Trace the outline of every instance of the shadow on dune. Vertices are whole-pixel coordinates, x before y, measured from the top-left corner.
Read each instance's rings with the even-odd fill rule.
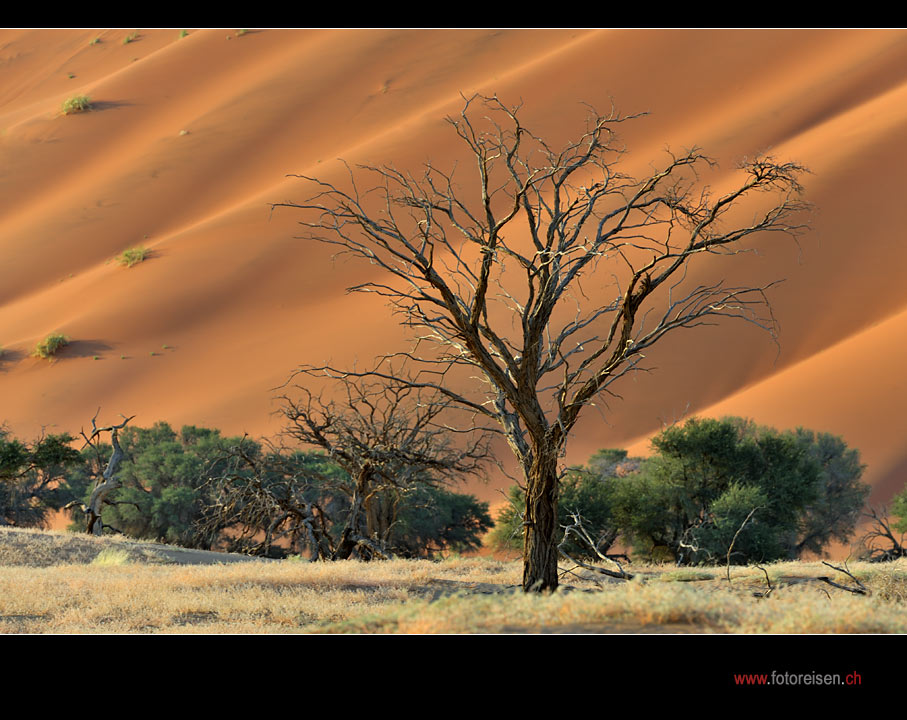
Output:
[[[0,351],[0,372],[6,372],[9,368],[11,366],[23,359],[26,355],[25,351],[19,350],[4,349]]]
[[[114,109],[122,107],[128,107],[134,105],[135,103],[124,102],[120,101],[92,101],[91,103],[90,112],[94,112]]]
[[[99,356],[102,352],[111,350],[112,346],[100,340],[72,340],[58,353],[58,357],[90,357]]]

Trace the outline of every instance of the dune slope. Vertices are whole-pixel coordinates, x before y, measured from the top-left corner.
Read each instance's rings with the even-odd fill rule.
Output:
[[[346,294],[345,288],[369,276],[370,268],[331,259],[329,248],[301,240],[293,211],[270,211],[270,203],[300,199],[304,191],[291,173],[343,179],[343,163],[389,163],[414,170],[427,159],[442,167],[460,157],[455,137],[442,118],[460,109],[463,94],[479,91],[523,104],[522,117],[539,135],[563,140],[582,126],[581,102],[650,114],[627,125],[628,170],[642,170],[664,158],[664,147],[701,146],[720,163],[711,183],[724,183],[740,158],[764,151],[808,165],[807,198],[818,208],[799,247],[789,242],[764,242],[756,255],[720,269],[731,277],[786,280],[771,297],[781,330],[779,347],[751,327],[704,328],[670,337],[649,359],[657,371],[630,379],[605,413],[586,415],[567,459],[581,463],[598,447],[644,447],[644,439],[667,422],[698,413],[745,415],[781,427],[801,425],[838,434],[863,452],[878,503],[902,487],[907,453],[899,437],[899,411],[907,396],[897,363],[907,347],[907,244],[902,242],[907,155],[907,31],[386,30],[261,30],[239,35],[222,30],[143,30],[128,44],[125,30],[0,30],[0,418],[17,434],[34,437],[44,425],[76,433],[101,406],[101,419],[135,413],[138,425],[162,420],[219,427],[230,433],[271,434],[277,430],[272,390],[300,363],[362,363],[405,342],[395,318],[374,298]],[[54,363],[29,357],[35,343],[54,331],[73,339]],[[147,247],[148,260],[128,269],[113,260],[124,248]],[[61,103],[76,94],[91,97],[92,111],[62,116]],[[474,489],[485,499],[496,498],[494,482]]]

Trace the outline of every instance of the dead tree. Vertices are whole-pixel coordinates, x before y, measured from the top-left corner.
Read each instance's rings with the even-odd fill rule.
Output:
[[[419,178],[389,166],[360,166],[365,182],[350,169],[348,189],[310,177],[314,191],[307,201],[273,204],[302,210],[306,237],[334,246],[377,267],[381,277],[349,288],[385,297],[416,338],[412,351],[389,355],[382,364],[367,372],[344,371],[347,378],[370,377],[440,393],[499,429],[514,452],[527,486],[523,588],[548,591],[558,586],[557,491],[567,439],[583,410],[605,394],[616,395],[615,383],[639,366],[647,351],[668,333],[729,318],[746,320],[774,334],[775,324],[765,292],[775,283],[737,287],[723,281],[699,283],[690,280],[689,266],[714,255],[736,255],[750,236],[770,231],[796,237],[805,227],[793,221],[807,207],[800,199],[802,166],[761,156],[741,163],[738,184],[719,196],[700,186],[697,173],[715,164],[697,148],[667,158],[661,168],[638,180],[618,169],[624,150],[615,132],[629,117],[591,110],[584,132],[558,150],[523,126],[518,112],[495,97],[473,96],[449,122],[475,162],[474,188],[467,191],[455,182],[454,175],[428,164]],[[588,301],[583,289],[606,288],[603,301]],[[398,373],[402,364],[414,368],[411,380],[400,380]],[[735,209],[745,204],[746,220]]]
[[[209,500],[196,527],[197,534],[212,541],[222,536],[224,530],[236,530],[226,549],[256,555],[270,555],[274,543],[287,538],[291,549],[299,552],[302,544],[308,545],[310,561],[330,559],[336,550],[329,531],[327,515],[318,503],[306,497],[306,492],[323,479],[314,472],[302,470],[293,462],[275,453],[260,458],[243,442],[212,462],[204,488]]]
[[[98,439],[102,433],[109,432],[112,448],[112,452],[105,468],[98,478],[92,491],[88,504],[73,502],[66,504],[65,509],[79,507],[86,516],[86,532],[95,535],[101,535],[105,527],[111,527],[104,524],[102,520],[102,513],[103,505],[108,502],[107,498],[113,491],[121,486],[116,474],[119,467],[126,454],[120,445],[118,437],[119,433],[135,416],[125,417],[120,424],[97,428],[96,421],[98,412],[92,419],[92,432],[88,436],[83,429],[80,433],[85,440],[85,447],[93,446],[98,456],[98,463],[100,467],[100,452],[98,448]]]
[[[345,377],[334,379],[340,390],[330,401],[315,395],[306,387],[296,383],[296,393],[282,395],[282,411],[287,420],[283,435],[293,443],[320,450],[348,474],[348,481],[332,481],[349,499],[349,508],[332,559],[347,559],[355,553],[362,558],[389,556],[388,543],[399,502],[405,502],[406,493],[420,483],[441,484],[479,473],[488,459],[487,432],[466,432],[461,443],[451,443],[452,430],[443,423],[451,402],[410,386],[355,381]],[[302,367],[294,376],[320,376],[320,370]]]
[[[907,547],[904,542],[904,535],[897,536],[891,526],[891,522],[885,510],[880,511],[875,508],[871,507],[866,514],[872,521],[871,527],[861,539],[861,543],[865,550],[865,559],[870,562],[886,562],[895,560],[902,557],[907,557]],[[879,543],[885,543],[881,547]]]

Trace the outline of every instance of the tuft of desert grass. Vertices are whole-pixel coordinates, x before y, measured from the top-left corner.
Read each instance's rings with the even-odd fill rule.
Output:
[[[89,97],[84,95],[78,95],[66,99],[62,104],[61,111],[63,115],[75,114],[87,111],[91,109],[91,102]]]
[[[49,359],[56,355],[60,350],[68,344],[70,340],[67,336],[58,333],[49,335],[43,340],[38,343],[32,353],[33,357],[45,359]]]
[[[142,262],[148,258],[149,254],[149,250],[146,247],[138,246],[123,251],[116,259],[121,266],[128,267],[132,267],[137,264]]]
[[[105,566],[116,566],[129,564],[130,560],[130,556],[128,550],[113,548],[105,548],[93,560],[91,564]]]

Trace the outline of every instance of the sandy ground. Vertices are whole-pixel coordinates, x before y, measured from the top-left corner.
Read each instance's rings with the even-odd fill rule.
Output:
[[[721,188],[740,158],[764,151],[808,165],[807,197],[818,209],[800,246],[768,239],[730,271],[760,281],[787,279],[771,297],[781,329],[780,350],[754,328],[729,325],[676,334],[649,355],[655,371],[629,380],[603,414],[587,413],[570,448],[568,462],[582,463],[599,447],[626,447],[644,453],[649,435],[684,415],[742,415],[779,427],[803,426],[840,435],[863,455],[876,504],[903,487],[907,458],[901,418],[907,395],[900,359],[907,349],[907,246],[901,237],[907,169],[907,30],[491,30],[205,30],[142,30],[126,44],[127,30],[0,30],[0,372],[0,420],[19,436],[34,437],[44,428],[77,433],[101,406],[100,422],[133,413],[139,426],[156,422],[216,426],[231,434],[274,434],[273,391],[299,363],[360,363],[405,345],[403,333],[382,303],[344,290],[371,275],[367,267],[331,260],[328,248],[300,240],[292,211],[270,213],[269,204],[303,197],[296,172],[338,181],[346,171],[337,158],[415,168],[427,160],[444,167],[463,157],[443,116],[461,108],[461,93],[482,92],[523,104],[523,120],[546,138],[565,139],[583,120],[582,102],[651,114],[625,127],[630,172],[663,159],[665,147],[701,146],[721,164],[710,182]],[[29,357],[36,342],[55,331],[73,338],[55,363]],[[136,244],[151,250],[147,261],[127,270],[110,259]],[[94,111],[62,117],[61,102],[80,93],[91,97]],[[498,475],[472,490],[496,502],[506,480]]]

